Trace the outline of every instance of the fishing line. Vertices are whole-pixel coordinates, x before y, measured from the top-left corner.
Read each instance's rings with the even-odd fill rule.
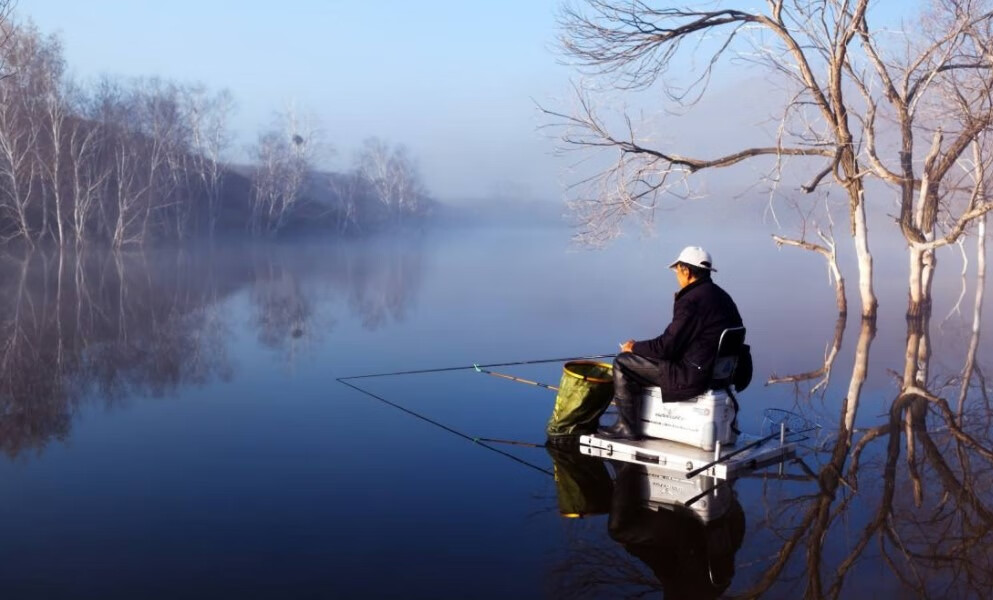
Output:
[[[511,459],[521,464],[546,474],[555,477],[553,472],[531,463],[509,453],[489,445],[482,440],[468,435],[432,419],[386,399],[344,380],[349,378],[336,378],[337,381],[362,393],[417,418],[436,426],[455,435],[470,441],[482,447]]]
[[[586,360],[608,358],[613,358],[617,354],[603,354],[588,356],[557,358],[497,363],[478,365],[458,366],[428,369],[414,370],[360,375],[337,378],[337,380],[343,383],[348,380],[392,376],[420,374],[434,373],[485,368],[538,364],[558,362],[566,362],[578,360]]]

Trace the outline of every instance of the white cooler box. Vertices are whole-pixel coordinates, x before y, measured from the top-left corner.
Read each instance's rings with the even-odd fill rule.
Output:
[[[670,440],[690,445],[709,451],[713,450],[718,441],[723,446],[735,444],[737,437],[731,426],[736,414],[732,400],[725,391],[711,390],[688,401],[663,403],[661,397],[661,391],[657,386],[645,389],[641,404],[642,434],[647,437]]]

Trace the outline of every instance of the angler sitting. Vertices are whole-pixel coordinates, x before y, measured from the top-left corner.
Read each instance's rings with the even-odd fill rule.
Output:
[[[690,400],[708,390],[721,333],[726,329],[743,325],[740,314],[730,295],[712,281],[711,273],[716,272],[710,254],[699,247],[685,247],[669,268],[674,271],[680,289],[675,295],[672,321],[658,338],[640,341],[629,340],[620,345],[621,351],[613,361],[614,391],[613,401],[618,410],[618,420],[613,426],[599,429],[598,436],[614,439],[641,439],[639,420],[641,398],[644,388],[655,386],[661,388],[663,402],[674,402]]]

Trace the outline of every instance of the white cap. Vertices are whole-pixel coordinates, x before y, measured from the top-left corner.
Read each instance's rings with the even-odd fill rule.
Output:
[[[697,246],[688,246],[682,250],[676,260],[671,263],[668,268],[672,269],[679,263],[690,265],[716,272],[717,270],[712,266],[713,262],[709,253],[702,248]]]

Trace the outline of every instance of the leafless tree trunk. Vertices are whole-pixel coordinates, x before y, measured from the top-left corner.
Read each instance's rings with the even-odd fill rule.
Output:
[[[35,165],[31,155],[37,140],[37,129],[25,128],[5,109],[6,99],[0,97],[0,177],[3,181],[4,202],[0,206],[13,218],[17,228],[12,237],[21,237],[31,244],[32,228],[28,219],[28,213],[31,203],[34,198]]]
[[[72,222],[77,250],[86,242],[96,203],[100,198],[100,191],[106,189],[106,182],[112,172],[99,161],[95,148],[98,144],[99,126],[95,124],[86,124],[77,119],[71,126],[67,144],[68,155],[67,159],[71,165],[71,188],[73,200]]]
[[[960,426],[964,412],[965,403],[975,371],[977,354],[979,346],[982,317],[982,306],[984,295],[986,268],[986,216],[984,215],[978,222],[976,237],[977,241],[977,265],[976,288],[971,327],[970,343],[967,352],[967,359],[963,369],[958,400],[958,415]]]
[[[339,233],[344,233],[358,226],[358,204],[363,188],[364,179],[360,173],[356,171],[337,176],[330,176],[329,181],[329,186],[336,198],[336,204],[334,209],[336,216],[336,228]]]
[[[645,138],[625,115],[626,132],[614,133],[589,93],[578,89],[579,109],[572,114],[543,109],[563,130],[562,139],[567,148],[611,148],[619,154],[615,165],[588,180],[574,201],[584,227],[581,234],[599,241],[617,234],[620,221],[633,214],[651,214],[666,194],[679,192],[691,174],[761,157],[773,157],[779,170],[784,157],[805,157],[821,161],[816,176],[801,188],[808,194],[832,178],[848,199],[851,232],[858,261],[862,316],[871,319],[876,313],[866,215],[865,180],[871,176],[900,190],[900,226],[910,245],[911,278],[910,316],[928,311],[935,248],[955,241],[969,223],[991,209],[991,203],[955,201],[962,195],[945,179],[965,148],[993,124],[989,95],[991,15],[980,2],[949,0],[932,5],[919,26],[907,34],[906,52],[899,56],[868,23],[868,0],[819,0],[807,3],[768,2],[765,10],[655,8],[641,2],[586,0],[583,8],[566,7],[562,12],[563,48],[589,76],[604,78],[618,88],[641,90],[658,85],[672,102],[690,103],[704,94],[714,64],[729,52],[793,81],[797,92],[785,97],[777,144],[746,146],[737,151],[711,158],[689,156],[640,141]],[[713,50],[700,64],[693,92],[671,86],[667,76],[689,47]],[[891,130],[899,135],[900,144],[895,156],[885,157],[877,141]],[[932,138],[931,152],[920,162],[914,145],[921,134]],[[934,231],[940,210],[952,214],[943,236]],[[852,89],[861,97],[849,99]]]
[[[217,225],[223,171],[222,166],[223,155],[229,143],[227,128],[227,122],[233,107],[233,98],[226,90],[214,96],[209,96],[203,87],[197,86],[187,91],[186,98],[192,140],[191,151],[194,171],[201,184],[206,200],[207,234],[212,237]]]
[[[977,266],[976,287],[972,319],[970,341],[963,370],[958,399],[957,415],[961,426],[964,413],[965,403],[975,370],[980,337],[986,270],[986,227],[987,215],[983,214],[979,219],[976,232],[976,262]],[[978,141],[972,144],[974,169],[973,176],[976,183],[976,193],[983,198],[987,195],[986,179],[989,172],[984,166],[982,147]]]
[[[420,199],[423,194],[423,188],[418,171],[406,148],[402,145],[391,148],[386,142],[377,138],[369,138],[364,143],[363,148],[357,159],[357,171],[369,182],[377,197],[386,209],[388,217],[400,224],[405,215],[413,215],[418,212]]]
[[[114,178],[115,186],[113,198],[115,202],[116,215],[111,238],[113,247],[118,249],[128,244],[141,242],[144,231],[143,225],[148,212],[146,196],[151,185],[147,180],[142,180],[139,170],[138,157],[134,156],[133,149],[124,137],[119,137],[112,148],[114,164]],[[154,173],[154,166],[149,169]]]
[[[779,139],[771,146],[746,146],[737,151],[711,158],[694,157],[643,143],[630,118],[623,117],[628,129],[621,134],[613,133],[588,92],[578,89],[579,109],[573,114],[541,109],[563,129],[562,138],[567,148],[610,148],[618,151],[617,163],[587,181],[572,204],[579,212],[583,237],[600,242],[618,234],[620,222],[633,214],[652,214],[663,197],[685,186],[687,177],[699,171],[722,168],[764,156],[779,160],[785,157],[808,157],[822,160],[817,176],[802,189],[812,193],[831,175],[849,199],[850,226],[859,262],[862,317],[875,318],[877,302],[872,287],[872,263],[865,217],[864,168],[858,155],[845,76],[852,71],[851,45],[864,21],[867,0],[852,4],[828,1],[787,5],[781,2],[768,2],[768,13],[726,9],[653,8],[641,2],[629,3],[611,0],[586,0],[584,9],[565,7],[562,16],[564,50],[591,76],[604,77],[619,88],[639,90],[659,85],[669,99],[678,103],[693,102],[703,94],[713,66],[740,36],[752,41],[749,59],[765,64],[772,72],[784,74],[797,85],[799,92],[785,99]],[[666,83],[666,73],[682,56],[680,49],[686,46],[716,49],[702,63],[695,97]],[[792,121],[810,123],[805,111],[810,106],[816,113],[821,123],[792,130]]]
[[[815,252],[822,255],[827,263],[829,283],[834,284],[836,295],[836,305],[841,316],[847,315],[847,303],[844,278],[838,265],[836,247],[833,237],[829,237],[818,228],[816,233],[824,245],[809,242],[803,239],[792,239],[777,235],[772,235],[773,239],[778,246],[792,246]]]
[[[66,107],[62,99],[53,93],[46,99],[47,115],[46,113],[48,141],[51,149],[48,157],[41,156],[37,159],[45,173],[54,207],[56,226],[56,238],[59,246],[65,246],[67,242],[67,237],[64,226],[64,201],[62,193],[62,171],[64,167],[63,154],[63,138],[68,117]]]
[[[826,390],[831,374],[835,360],[841,348],[847,317],[842,314],[837,319],[832,340],[825,353],[823,365],[817,369],[807,372],[782,376],[772,375],[766,380],[766,385],[789,383],[799,384],[799,382],[819,379],[819,381],[811,387],[809,392],[811,396],[819,390]]]
[[[292,108],[277,116],[277,122],[274,128],[260,136],[258,144],[253,151],[258,162],[253,179],[251,228],[255,234],[274,235],[283,228],[302,192],[306,177],[321,146],[318,130],[312,118],[303,118]]]
[[[34,154],[37,148],[39,131],[28,119],[25,100],[17,86],[11,83],[12,78],[0,81],[0,178],[2,182],[3,201],[0,205],[17,226],[13,237],[21,237],[30,243],[32,239],[32,228],[28,216],[31,203],[35,200],[36,162]]]

